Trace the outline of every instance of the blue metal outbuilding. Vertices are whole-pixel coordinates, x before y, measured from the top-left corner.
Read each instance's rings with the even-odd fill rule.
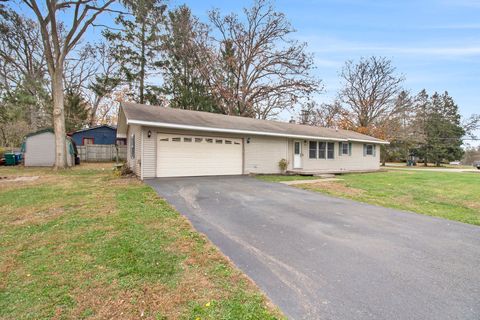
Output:
[[[117,129],[115,127],[107,125],[100,125],[95,127],[79,130],[70,135],[77,146],[82,146],[86,144],[92,144],[113,145],[117,143],[116,133]],[[124,144],[123,141],[118,144]]]

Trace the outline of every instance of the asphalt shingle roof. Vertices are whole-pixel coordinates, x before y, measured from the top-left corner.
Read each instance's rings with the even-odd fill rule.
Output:
[[[366,135],[358,133],[353,131],[289,123],[280,121],[264,120],[204,112],[187,110],[156,106],[122,102],[121,107],[129,124],[140,124],[149,125],[157,127],[186,126],[205,128],[211,128],[219,132],[243,131],[247,134],[255,133],[269,135],[308,137],[322,138],[336,140],[352,140],[367,141],[377,143],[385,143],[385,141]]]

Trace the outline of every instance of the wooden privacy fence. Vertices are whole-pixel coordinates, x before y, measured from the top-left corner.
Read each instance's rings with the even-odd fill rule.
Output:
[[[90,144],[92,145],[77,146],[78,151],[79,155],[81,161],[88,162],[116,161],[116,148],[118,147],[118,154],[119,160],[125,160],[127,155],[127,145],[121,145],[117,146],[113,145],[98,145]]]

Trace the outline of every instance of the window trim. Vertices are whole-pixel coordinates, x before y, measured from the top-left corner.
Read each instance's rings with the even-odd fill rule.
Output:
[[[367,144],[363,145],[365,146],[365,156],[375,156],[375,148],[374,144]],[[368,148],[371,147],[371,154],[368,153]]]
[[[335,142],[328,142],[327,140],[326,145],[326,160],[335,160]],[[331,148],[332,154],[331,152],[332,157],[331,158],[329,153],[330,149],[330,146],[332,146],[332,150]]]
[[[326,160],[327,158],[327,141],[318,141],[318,149],[317,158],[322,160]],[[321,151],[320,145],[321,143],[324,144],[323,153],[322,157],[321,155],[320,157],[320,149]]]
[[[351,143],[345,142],[340,142],[341,149],[339,151],[339,155],[344,156],[350,156],[351,154]]]
[[[318,141],[309,141],[309,159],[318,159]],[[314,151],[315,151],[315,154],[313,158],[311,152]],[[312,142],[315,147],[316,148],[312,149]]]

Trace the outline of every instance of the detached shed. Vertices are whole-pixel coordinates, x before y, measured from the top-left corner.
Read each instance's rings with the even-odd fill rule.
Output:
[[[27,135],[23,144],[24,160],[24,166],[54,166],[56,149],[55,142],[55,137],[53,129],[44,129]],[[68,166],[73,166],[75,163],[75,146],[70,137],[67,137],[67,144],[66,148],[67,154],[67,162]]]
[[[77,146],[81,146],[94,144],[99,145],[116,145],[114,144],[122,145],[126,145],[126,139],[117,139],[116,136],[117,127],[106,125],[101,125],[93,127],[84,129],[76,131],[70,134],[70,135]]]

